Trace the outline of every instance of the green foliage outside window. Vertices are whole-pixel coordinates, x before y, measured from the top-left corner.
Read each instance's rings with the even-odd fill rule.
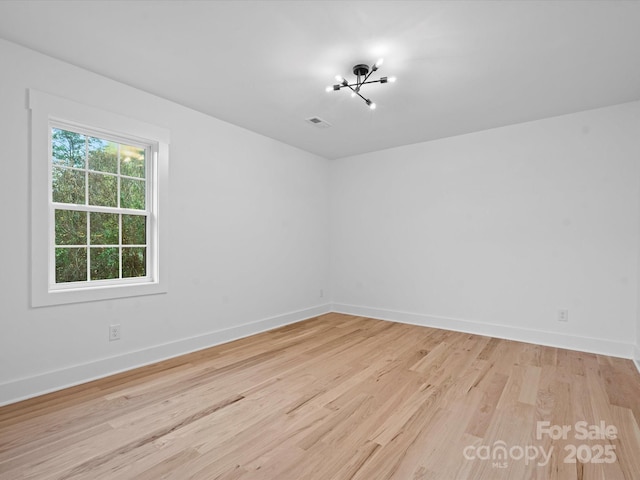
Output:
[[[145,148],[125,145],[91,136],[58,128],[52,128],[52,199],[53,203],[84,206],[84,209],[58,208],[54,211],[55,229],[55,283],[140,277],[146,275],[147,216],[116,212],[112,213],[92,211],[87,207],[107,207],[117,209],[146,210]]]

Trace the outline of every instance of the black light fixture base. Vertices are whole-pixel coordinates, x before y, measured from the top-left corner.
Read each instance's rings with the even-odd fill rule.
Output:
[[[369,72],[369,66],[365,64],[358,64],[353,67],[353,74],[357,76],[366,76]]]

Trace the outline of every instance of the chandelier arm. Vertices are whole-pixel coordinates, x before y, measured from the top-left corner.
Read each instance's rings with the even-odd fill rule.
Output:
[[[363,82],[359,84],[358,83],[343,85],[340,86],[343,87],[345,86],[350,88],[353,90],[352,86],[353,88],[354,86],[358,87],[361,86],[365,84],[379,83],[381,82],[381,79],[376,80]]]
[[[368,99],[361,95],[358,89],[354,89],[353,86],[358,84],[348,84],[346,85],[341,85],[341,88],[346,87],[348,87],[353,93],[361,98],[368,105],[372,102]],[[379,80],[375,80],[377,81],[372,81],[362,83],[377,83],[381,81]]]
[[[360,91],[355,91],[353,92],[366,102],[365,103],[369,104],[370,102],[370,100],[362,96],[359,92]]]
[[[358,94],[358,90],[353,88],[354,85],[358,86],[356,85],[358,84],[346,84],[348,85],[343,85],[349,88],[352,92]]]
[[[367,83],[374,83],[372,82],[367,82],[367,80],[371,75],[373,72],[377,70],[377,68],[375,69],[371,68],[368,73],[367,73],[365,77],[360,85]]]
[[[352,85],[348,84],[349,85],[343,85],[349,88],[352,92],[360,97],[365,103],[369,104],[370,100],[362,96],[357,89],[354,89]],[[374,82],[367,82],[370,83],[376,83]]]

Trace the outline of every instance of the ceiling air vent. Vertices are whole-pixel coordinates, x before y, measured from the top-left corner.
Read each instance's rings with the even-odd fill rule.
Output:
[[[312,125],[316,126],[318,128],[328,128],[332,126],[331,124],[324,120],[318,117],[311,117],[306,119],[306,121]]]

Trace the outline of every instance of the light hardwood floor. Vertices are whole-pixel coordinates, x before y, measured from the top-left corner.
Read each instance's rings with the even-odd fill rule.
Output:
[[[0,408],[0,479],[173,479],[278,480],[479,479],[640,480],[640,375],[629,360],[338,314],[328,315],[45,396]],[[606,438],[580,439],[585,426],[595,435],[606,434]],[[566,438],[552,439],[549,433],[568,426]],[[607,426],[608,432],[599,432],[591,425]],[[570,463],[572,451],[581,461]]]

